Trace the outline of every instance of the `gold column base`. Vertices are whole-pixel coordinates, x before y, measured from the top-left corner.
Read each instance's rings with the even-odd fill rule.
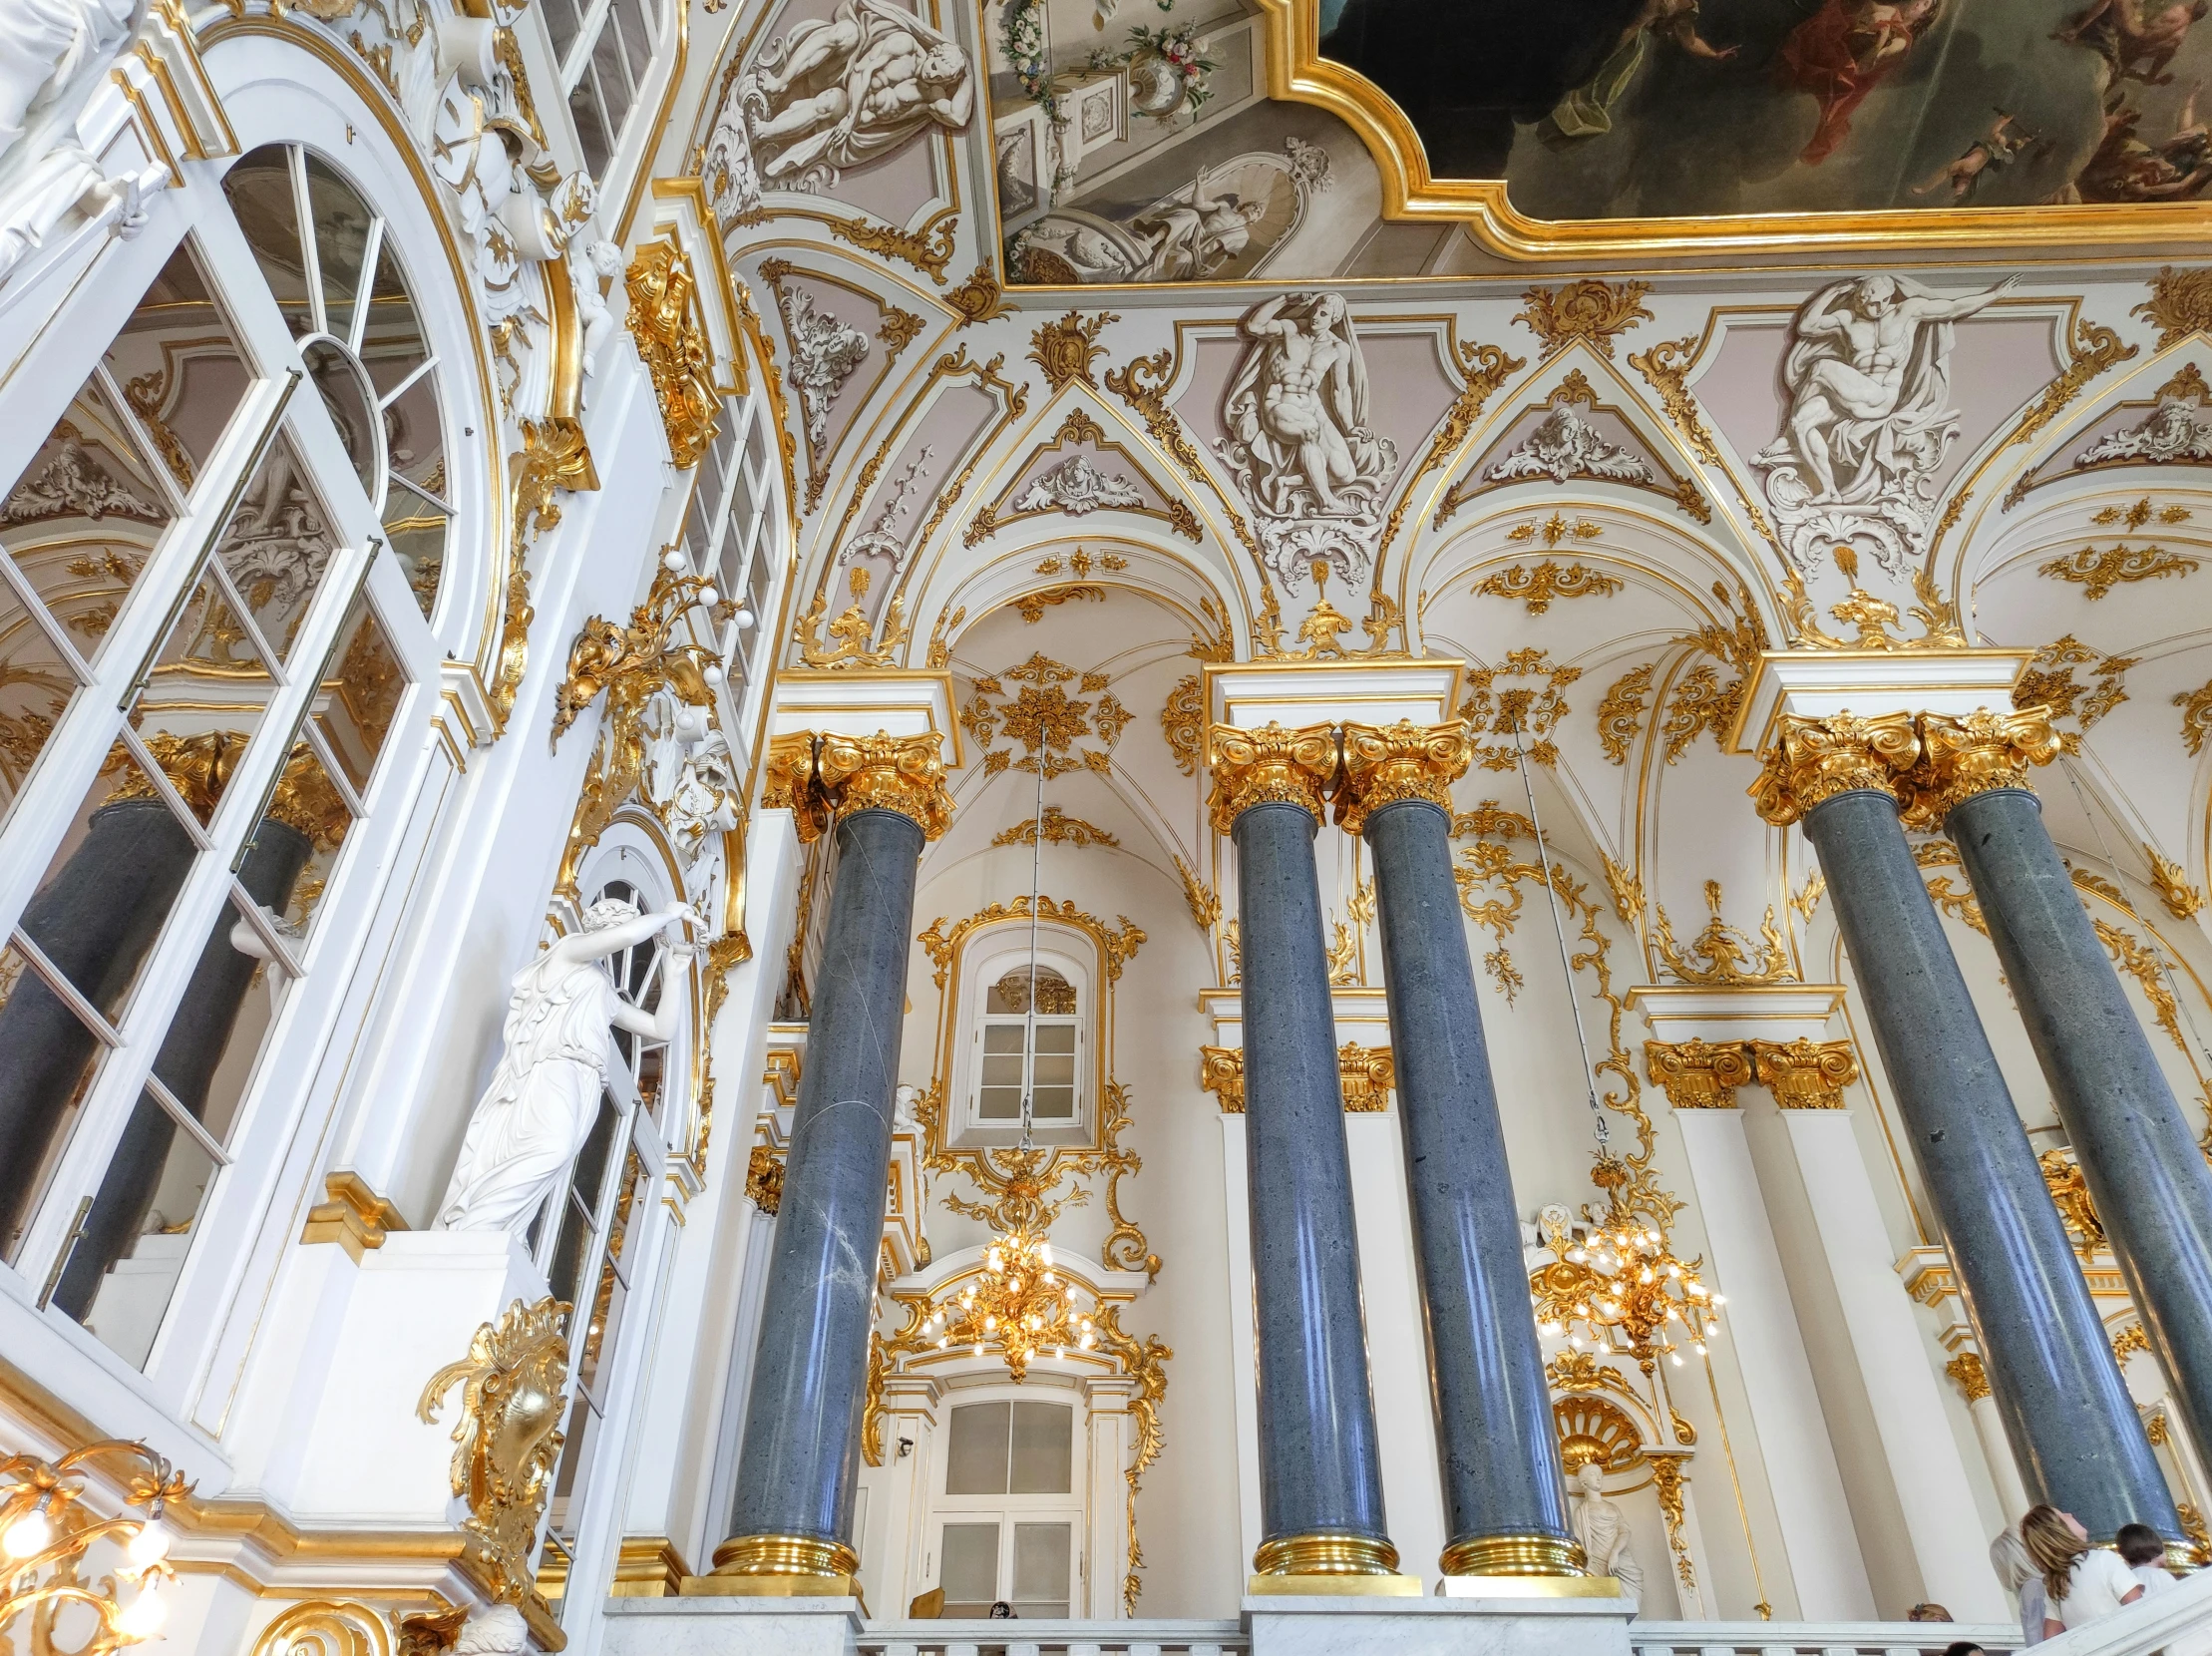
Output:
[[[1254,1554],[1254,1570],[1263,1576],[1386,1576],[1394,1573],[1399,1559],[1395,1548],[1388,1540],[1350,1532],[1322,1531],[1265,1541]]]
[[[1299,1574],[1266,1573],[1248,1576],[1246,1592],[1249,1597],[1291,1596],[1333,1597],[1422,1597],[1421,1578],[1393,1573],[1367,1574]]]
[[[849,1544],[817,1537],[781,1535],[732,1536],[717,1547],[712,1557],[714,1568],[709,1575],[684,1577],[680,1590],[683,1596],[858,1597],[858,1554]]]
[[[620,1541],[614,1578],[608,1589],[610,1596],[663,1597],[680,1593],[682,1580],[690,1573],[684,1561],[666,1536],[626,1536]]]
[[[1587,1561],[1582,1547],[1569,1538],[1540,1534],[1506,1534],[1471,1537],[1451,1544],[1439,1557],[1439,1569],[1445,1576],[1530,1577],[1579,1577],[1587,1575]]]

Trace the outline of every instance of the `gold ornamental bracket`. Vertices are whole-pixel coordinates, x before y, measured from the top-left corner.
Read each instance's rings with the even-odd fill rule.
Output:
[[[625,271],[629,328],[653,385],[673,466],[680,472],[695,466],[718,429],[723,394],[714,374],[714,352],[705,330],[692,260],[672,238],[644,242]]]

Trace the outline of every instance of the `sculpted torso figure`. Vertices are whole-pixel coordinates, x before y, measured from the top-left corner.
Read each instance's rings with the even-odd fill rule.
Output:
[[[665,983],[657,1012],[649,1014],[623,1001],[597,961],[698,916],[680,903],[651,916],[620,900],[607,900],[586,910],[581,931],[558,940],[517,975],[503,1032],[503,1059],[473,1114],[438,1220],[442,1229],[527,1231],[547,1196],[560,1183],[594,1122],[611,1046],[610,1027],[621,1027],[653,1042],[671,1039],[684,1002],[678,982]],[[678,943],[670,954],[687,957],[690,948]]]
[[[1365,436],[1366,390],[1364,368],[1351,337],[1342,299],[1333,293],[1288,296],[1267,302],[1246,319],[1242,331],[1259,345],[1241,371],[1228,403],[1232,421],[1247,442],[1260,435],[1274,452],[1273,476],[1265,472],[1256,480],[1270,507],[1285,516],[1296,511],[1295,491],[1302,485],[1318,512],[1337,513],[1346,509],[1339,492],[1363,475],[1350,439]]]
[[[1586,1462],[1575,1474],[1580,1493],[1572,1523],[1592,1573],[1617,1577],[1628,1597],[1641,1599],[1643,1572],[1635,1559],[1625,1511],[1603,1493],[1603,1468],[1595,1462]]]

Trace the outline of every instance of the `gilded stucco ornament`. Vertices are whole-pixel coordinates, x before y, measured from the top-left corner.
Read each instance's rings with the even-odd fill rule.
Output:
[[[1945,1371],[1958,1387],[1964,1401],[1970,1404],[1990,1398],[1992,1390],[1983,1359],[1978,1352],[1966,1351],[1951,1359],[1945,1366]]]
[[[1648,1038],[1645,1045],[1647,1072],[1654,1083],[1661,1088],[1674,1109],[1727,1109],[1736,1107],[1735,1089],[1752,1081],[1752,1066],[1740,1042],[1713,1043],[1694,1037],[1675,1044]]]
[[[945,783],[940,734],[934,731],[910,736],[822,734],[779,737],[770,749],[768,806],[795,809],[804,841],[818,837],[831,812],[843,814],[866,809],[888,809],[916,821],[932,841],[948,828],[953,804]]]
[[[1706,926],[1684,947],[1677,944],[1664,905],[1656,906],[1652,942],[1665,971],[1677,982],[1708,987],[1783,983],[1797,981],[1772,905],[1766,908],[1756,942],[1721,918],[1722,890],[1719,881],[1706,881],[1704,892],[1710,915]]]
[[[1868,719],[1846,712],[1818,719],[1783,714],[1776,743],[1762,756],[1763,772],[1748,791],[1761,818],[1774,826],[1787,826],[1830,797],[1849,791],[1874,790],[1897,797],[1901,778],[1921,755],[1920,738],[1911,715],[1899,711]]]
[[[2051,727],[2048,707],[2002,713],[1983,708],[1967,715],[1922,714],[1917,722],[1923,757],[1904,780],[1904,818],[1909,826],[1936,829],[1956,805],[1980,793],[2000,789],[2029,790],[2028,769],[2049,762],[2060,750],[2060,740]]]
[[[448,1393],[461,1386],[461,1411],[452,1433],[451,1488],[470,1508],[463,1527],[470,1541],[465,1561],[495,1600],[520,1606],[535,1624],[551,1625],[550,1610],[535,1586],[534,1563],[539,1526],[563,1439],[561,1427],[567,1369],[566,1304],[550,1297],[529,1306],[516,1299],[497,1323],[480,1325],[466,1357],[441,1369],[428,1382],[416,1409],[419,1421],[432,1426]]]
[[[687,255],[669,237],[642,244],[624,275],[629,299],[629,326],[653,385],[674,467],[680,471],[694,466],[717,430],[722,398],[714,378],[713,352],[700,317],[697,279]]]
[[[1214,829],[1227,835],[1243,811],[1267,803],[1296,804],[1320,820],[1339,771],[1337,728],[1323,722],[1290,730],[1273,721],[1263,729],[1247,730],[1219,723],[1210,727],[1207,758],[1213,781],[1209,806]]]
[[[1473,753],[1465,721],[1454,719],[1429,726],[1405,719],[1386,727],[1348,722],[1341,731],[1342,768],[1335,809],[1337,823],[1353,834],[1360,833],[1368,816],[1386,806],[1408,799],[1425,800],[1450,813],[1449,786],[1466,773]]]
[[[1777,1106],[1783,1109],[1843,1109],[1843,1088],[1857,1081],[1859,1073],[1849,1039],[1818,1042],[1801,1035],[1787,1043],[1753,1039],[1748,1045],[1758,1082],[1768,1088]]]

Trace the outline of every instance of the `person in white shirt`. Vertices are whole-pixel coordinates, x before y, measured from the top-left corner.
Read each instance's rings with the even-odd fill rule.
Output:
[[[2041,1573],[2047,1599],[2044,1628],[2047,1638],[2083,1625],[2143,1597],[2145,1588],[2116,1552],[2090,1546],[2086,1530],[2073,1515],[2045,1503],[2031,1508],[2022,1519],[2021,1534],[2028,1554]]]
[[[2178,1580],[2165,1566],[2166,1541],[2147,1524],[2131,1523],[2122,1526],[2116,1533],[2115,1546],[2120,1556],[2143,1586],[2146,1598],[2178,1585]]]
[[[2046,1596],[2041,1577],[2016,1529],[2008,1528],[1994,1538],[1990,1548],[1992,1566],[2005,1588],[2017,1596],[2025,1645],[2032,1645],[2044,1639]]]

